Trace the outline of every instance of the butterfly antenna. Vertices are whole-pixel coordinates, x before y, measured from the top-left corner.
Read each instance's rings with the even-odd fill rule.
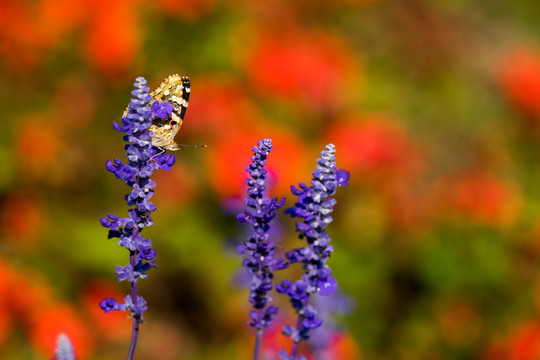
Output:
[[[193,145],[181,144],[177,144],[178,146],[185,147],[202,148],[206,148],[209,146],[205,145]]]

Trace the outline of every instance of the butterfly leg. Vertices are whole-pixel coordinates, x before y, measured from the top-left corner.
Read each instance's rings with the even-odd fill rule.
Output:
[[[154,159],[156,157],[164,153],[165,153],[166,150],[160,147],[157,148],[161,150],[161,151],[152,156],[148,161],[150,161]]]

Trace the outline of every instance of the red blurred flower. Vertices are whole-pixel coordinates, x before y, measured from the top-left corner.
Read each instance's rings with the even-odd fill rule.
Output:
[[[123,299],[125,295],[119,290],[117,286],[105,281],[95,281],[86,286],[83,292],[83,305],[89,315],[92,322],[91,328],[95,330],[99,335],[107,339],[114,340],[124,340],[129,339],[131,332],[131,322],[125,312],[115,311],[105,314],[98,304],[102,300],[108,297],[112,297],[119,301]]]
[[[7,259],[0,258],[0,272],[3,276],[0,276],[0,293],[5,295],[0,298],[0,348],[6,339],[14,322],[15,315],[11,306],[11,300],[9,295],[14,286],[16,286],[16,275],[13,269],[7,265]]]
[[[10,194],[4,200],[0,212],[0,224],[1,230],[6,239],[20,245],[32,245],[38,239],[44,223],[44,212],[43,205],[38,196],[26,194]]]
[[[40,307],[47,307],[52,303],[50,289],[39,274],[19,269],[12,266],[7,258],[0,258],[0,271],[2,275],[0,278],[0,291],[3,295],[0,299],[0,344],[4,341],[9,332],[11,325],[20,320],[28,320],[36,309]]]
[[[31,2],[27,2],[8,0],[0,4],[0,20],[2,24],[0,31],[0,55],[11,67],[24,68],[32,67],[42,61],[44,53],[67,43],[68,37],[79,26],[86,25],[85,31],[82,36],[87,38],[84,42],[84,48],[90,62],[107,75],[116,75],[125,72],[131,65],[140,46],[140,37],[137,14],[140,10],[138,1],[119,0],[115,1],[85,0],[42,0]]]
[[[0,3],[0,22],[2,26],[0,30],[0,55],[9,66],[16,68],[26,68],[33,67],[41,61],[44,52],[59,45],[68,32],[72,31],[84,18],[86,1],[68,0],[44,0],[31,2],[27,1],[7,0]]]
[[[273,324],[266,328],[263,335],[262,346],[260,354],[260,358],[264,360],[271,359],[275,359],[280,350],[284,350],[290,353],[293,344],[291,338],[282,334],[282,329],[286,322],[282,319],[276,319]],[[246,348],[246,353],[253,350],[255,335],[252,331],[252,337],[249,342],[245,342]],[[303,351],[305,346],[301,346],[301,351],[304,356],[307,356]]]
[[[507,339],[507,351],[508,353],[506,359],[511,360],[536,360],[540,358],[540,323],[535,321],[533,322],[526,322],[522,324],[510,334],[510,335]]]
[[[180,131],[188,134],[193,131],[199,132],[206,139],[213,139],[224,140],[228,138],[230,133],[235,133],[239,130],[250,129],[263,121],[262,117],[258,112],[255,106],[241,85],[233,80],[223,76],[215,75],[210,79],[200,79],[192,86],[192,98],[191,96],[185,123]]]
[[[296,185],[301,181],[308,181],[312,170],[315,166],[315,161],[319,153],[314,151],[311,161],[301,140],[293,135],[278,129],[260,130],[247,130],[230,135],[212,145],[212,151],[208,151],[208,165],[210,183],[216,192],[221,196],[244,196],[245,185],[244,181],[247,175],[245,168],[249,165],[252,154],[252,148],[261,139],[267,137],[272,139],[274,150],[270,153],[266,168],[269,172],[269,196],[284,196],[290,193],[290,185]]]
[[[153,179],[157,184],[157,190],[154,195],[155,202],[159,207],[163,206],[171,208],[176,208],[179,206],[189,203],[192,199],[196,198],[198,189],[193,178],[193,172],[188,169],[185,164],[181,163],[178,159],[170,171],[158,171],[153,175]],[[205,148],[200,151],[207,151]],[[200,154],[201,158],[204,154]]]
[[[27,270],[14,270],[14,275],[12,279],[11,288],[8,299],[9,304],[8,309],[18,316],[24,319],[30,318],[32,313],[38,308],[43,307],[47,307],[53,303],[52,290],[40,274],[37,274]]]
[[[336,331],[329,335],[331,338],[326,349],[317,353],[318,357],[314,355],[308,346],[308,342],[304,341],[300,342],[300,348],[299,352],[309,360],[321,359],[328,360],[358,360],[362,359],[360,351],[357,344],[350,334]],[[293,344],[291,338],[282,334],[282,328],[287,323],[283,320],[277,320],[269,328],[265,329],[262,342],[262,347],[260,357],[262,360],[275,359],[280,350],[284,350],[290,354]],[[242,354],[245,354],[243,358],[249,358],[248,354],[253,350],[254,340],[254,332],[249,342],[244,342],[245,346],[242,350]]]
[[[138,1],[120,0],[114,1],[95,1],[91,2],[93,8],[92,13],[89,19],[85,45],[85,51],[88,56],[89,61],[100,70],[107,75],[116,75],[123,74],[131,65],[140,47],[141,36],[138,15]]]
[[[211,145],[212,150],[207,153],[208,164],[207,168],[209,172],[208,178],[213,189],[221,196],[240,196],[243,188],[243,182],[246,176],[245,167],[249,165],[251,148],[261,136],[256,134],[246,134],[231,135],[219,143],[215,143]]]
[[[53,301],[51,289],[40,274],[31,271],[14,268],[7,259],[0,258],[0,270],[3,274],[0,278],[0,291],[3,295],[0,299],[0,343],[5,340],[6,333],[9,329],[11,324],[17,320],[23,323],[28,331],[28,335],[34,347],[41,353],[44,358],[50,358],[56,345],[57,336],[61,333],[66,333],[75,346],[78,360],[88,358],[92,351],[93,341],[87,330],[89,326],[82,321],[75,309],[66,304],[60,304]]]
[[[532,116],[540,123],[540,55],[529,49],[518,49],[506,55],[502,62],[498,76],[498,80],[502,91],[509,101],[519,109]]]
[[[37,11],[37,21],[33,23],[38,32],[44,32],[47,36],[48,41],[51,46],[56,46],[61,45],[62,38],[66,36],[68,32],[72,30],[83,21],[87,11],[87,0],[42,0],[36,3]]]
[[[435,186],[437,195],[437,200],[440,211],[446,215],[459,215],[482,224],[497,226],[506,226],[514,223],[518,214],[521,202],[521,198],[515,186],[510,183],[501,181],[494,175],[488,172],[477,171],[456,176],[441,180],[441,182]]]
[[[483,350],[481,357],[482,360],[509,360],[508,352],[507,347],[503,338],[497,336],[497,338],[490,340]]]
[[[351,89],[346,86],[349,81],[354,78],[357,66],[350,51],[341,38],[322,32],[305,33],[289,31],[261,35],[256,41],[246,64],[249,75],[255,87],[262,93],[300,102],[317,111],[323,111],[334,108],[342,103]]]
[[[3,345],[6,340],[7,336],[8,336],[13,325],[13,316],[8,310],[4,308],[0,308],[0,347]]]
[[[360,351],[358,345],[350,333],[346,333],[335,331],[330,335],[331,339],[327,348],[323,352],[323,354],[317,354],[318,356],[314,357],[310,357],[307,359],[342,360],[358,360],[362,359]]]
[[[373,116],[351,115],[338,120],[328,128],[326,137],[327,141],[335,144],[338,156],[338,167],[359,173],[358,179],[374,178],[378,180],[383,179],[390,179],[395,176],[399,176],[400,181],[406,176],[416,172],[421,166],[421,159],[414,143],[400,126],[384,116]]]
[[[39,32],[34,24],[35,20],[35,11],[30,3],[14,0],[8,0],[0,3],[0,20],[2,24],[0,28],[0,55],[7,64],[15,68],[24,68],[31,67],[38,63],[44,48],[46,29],[41,32]]]
[[[437,324],[437,327],[444,342],[453,347],[465,347],[470,346],[478,341],[482,328],[482,319],[476,307],[466,298],[460,299],[448,299],[444,298],[439,304],[436,304],[434,318]]]
[[[66,304],[57,304],[46,306],[42,304],[37,304],[32,313],[29,324],[30,329],[29,334],[32,344],[43,357],[51,357],[56,346],[56,341],[59,334],[63,333],[67,335],[73,345],[77,359],[83,360],[89,358],[93,350],[93,340],[88,331],[88,327],[78,315],[75,309]]]

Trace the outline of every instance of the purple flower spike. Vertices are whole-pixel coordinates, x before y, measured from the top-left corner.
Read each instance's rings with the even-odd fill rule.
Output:
[[[266,195],[266,186],[265,182],[267,173],[264,167],[267,161],[267,156],[272,150],[272,143],[270,139],[264,139],[258,142],[258,146],[253,147],[254,154],[251,158],[252,162],[246,169],[251,177],[246,179],[248,197],[245,202],[246,207],[243,213],[237,216],[238,221],[242,223],[251,223],[252,231],[247,240],[238,247],[238,254],[244,254],[243,266],[249,269],[252,277],[251,282],[249,300],[255,310],[251,312],[251,319],[248,324],[258,330],[256,343],[254,351],[254,358],[258,358],[258,353],[263,331],[272,321],[279,309],[267,304],[272,300],[268,293],[272,289],[273,271],[286,268],[288,265],[283,258],[274,259],[275,243],[269,239],[270,222],[275,216],[275,212],[285,204],[285,198],[279,200],[275,197],[270,200]]]
[[[122,119],[121,124],[113,123],[114,130],[125,133],[123,139],[127,142],[125,146],[127,162],[117,159],[106,162],[106,169],[131,188],[125,198],[128,208],[128,216],[123,218],[111,214],[100,219],[102,226],[109,229],[108,238],[119,238],[117,243],[129,251],[129,263],[124,266],[117,265],[116,272],[119,281],[126,280],[131,283],[131,294],[126,296],[122,304],[111,298],[104,299],[100,305],[104,312],[117,311],[129,311],[133,319],[133,328],[132,339],[127,359],[133,359],[138,334],[139,324],[144,321],[143,313],[147,308],[146,302],[138,293],[138,280],[146,278],[148,270],[156,266],[155,260],[156,252],[152,247],[150,239],[144,237],[141,233],[145,227],[154,225],[150,215],[156,210],[156,206],[151,201],[156,183],[151,180],[152,173],[159,169],[169,170],[175,161],[174,155],[164,153],[161,149],[154,147],[151,142],[152,133],[148,130],[156,118],[168,118],[173,110],[173,105],[166,102],[154,101],[150,107],[152,98],[149,94],[149,90],[143,77],[138,77],[134,84],[135,90],[131,92],[133,96]]]
[[[57,338],[57,346],[54,352],[55,354],[55,360],[75,360],[74,350],[72,345],[68,337],[64,334],[60,334]]]
[[[306,247],[292,250],[286,253],[287,259],[292,263],[302,262],[304,273],[300,280],[293,282],[285,280],[275,286],[277,291],[287,295],[298,316],[297,328],[288,325],[283,329],[283,333],[291,337],[294,343],[293,349],[290,356],[281,358],[286,359],[297,359],[298,343],[303,339],[308,339],[310,329],[319,327],[322,323],[322,319],[318,318],[316,310],[308,304],[310,297],[316,294],[328,296],[336,292],[338,286],[336,280],[331,276],[333,271],[325,264],[333,251],[333,247],[328,244],[331,240],[325,229],[332,220],[331,213],[336,202],[334,197],[337,187],[347,185],[349,177],[349,172],[337,169],[335,161],[335,148],[333,144],[328,144],[317,161],[318,164],[312,174],[311,186],[301,183],[299,188],[292,186],[290,191],[299,198],[294,207],[287,209],[285,213],[304,220],[296,223],[296,229],[300,233],[299,237],[306,240]]]

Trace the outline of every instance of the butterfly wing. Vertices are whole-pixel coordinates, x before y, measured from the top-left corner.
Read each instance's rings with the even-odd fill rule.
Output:
[[[175,151],[179,149],[178,145],[174,142],[174,137],[179,130],[171,129],[169,125],[162,126],[152,125],[149,130],[152,132],[152,140],[151,138],[152,145],[163,149]]]
[[[178,145],[174,142],[174,138],[182,124],[186,113],[190,95],[190,79],[186,76],[180,77],[178,74],[167,77],[158,88],[150,94],[155,101],[166,101],[173,105],[173,110],[169,118],[155,118],[150,129],[153,133],[152,140],[152,145],[169,150],[179,150]]]

